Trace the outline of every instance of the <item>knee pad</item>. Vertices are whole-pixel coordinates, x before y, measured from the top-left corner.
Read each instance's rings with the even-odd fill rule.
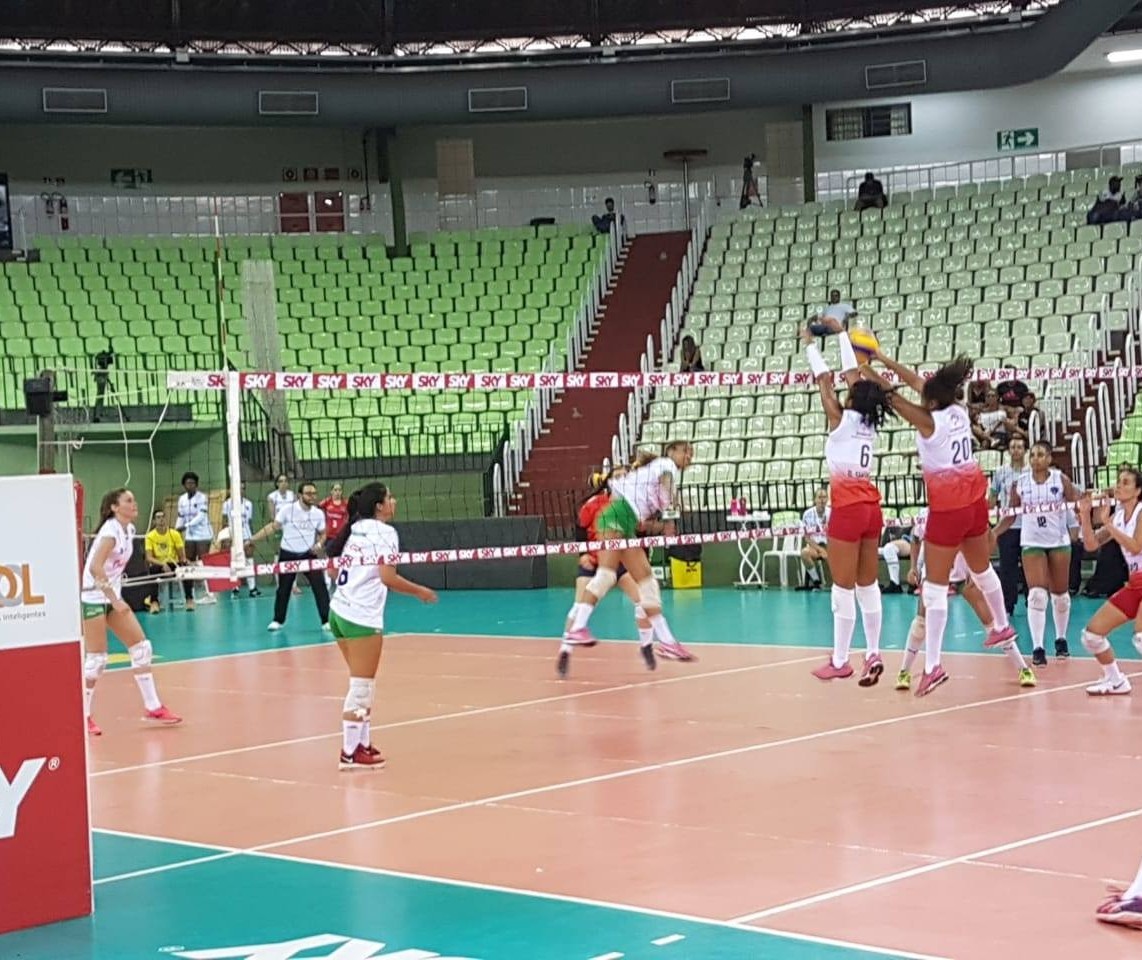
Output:
[[[914,618],[910,627],[907,646],[911,649],[917,650],[923,647],[925,636],[925,621],[923,617],[918,616]]]
[[[1028,610],[1033,610],[1047,612],[1049,597],[1047,590],[1041,587],[1034,587],[1029,590],[1027,601]]]
[[[660,588],[657,579],[652,576],[642,581],[637,584],[640,596],[640,605],[644,611],[651,609],[661,610],[662,605]]]
[[[922,597],[926,611],[948,611],[948,584],[938,584],[925,580],[922,589]]]
[[[615,571],[600,567],[592,578],[587,584],[585,589],[591,593],[597,600],[601,600],[615,585],[617,581],[617,577]]]
[[[1068,592],[1061,594],[1051,594],[1051,599],[1055,613],[1066,613],[1071,609],[1072,603],[1071,597]]]
[[[357,720],[363,721],[370,716],[375,694],[375,680],[363,678],[350,677],[349,689],[344,702],[344,712],[355,716]]]
[[[1095,634],[1087,630],[1083,630],[1081,636],[1081,640],[1084,647],[1087,651],[1096,656],[1106,652],[1112,648],[1107,636]]]
[[[153,648],[151,642],[145,638],[143,640],[131,647],[129,651],[131,662],[133,668],[141,668],[150,666],[153,659]]]
[[[831,604],[833,615],[841,619],[856,620],[856,592],[852,589],[846,589],[838,586],[834,583],[831,588]]]
[[[1133,636],[1133,644],[1137,651],[1142,655],[1142,634],[1136,632]]]
[[[997,589],[1001,589],[1001,583],[998,576],[990,562],[982,572],[970,571],[971,580],[984,591]]]
[[[877,612],[882,610],[882,604],[881,593],[878,585],[874,583],[869,585],[863,586],[858,585],[855,589],[855,597],[858,604],[861,609],[867,612]]]
[[[86,681],[93,682],[98,680],[104,672],[108,662],[108,655],[105,651],[104,653],[87,653],[84,660],[84,676]]]
[[[642,624],[649,624],[649,620],[645,611],[641,604],[637,604],[634,608],[634,615],[636,626],[642,628]]]

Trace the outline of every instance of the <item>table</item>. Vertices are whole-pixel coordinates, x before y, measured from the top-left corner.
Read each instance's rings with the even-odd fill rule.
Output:
[[[737,543],[740,558],[738,576],[735,586],[740,589],[764,587],[764,581],[761,570],[762,540],[751,537],[742,537]],[[726,517],[727,522],[738,527],[744,532],[756,530],[769,525],[771,517],[767,511],[756,511],[746,514],[731,514]]]

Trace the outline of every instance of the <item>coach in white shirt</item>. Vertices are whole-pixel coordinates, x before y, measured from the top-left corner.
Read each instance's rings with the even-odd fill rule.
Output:
[[[322,555],[326,536],[325,513],[316,505],[317,491],[314,484],[306,482],[299,487],[300,501],[287,503],[280,507],[273,521],[257,532],[251,540],[255,543],[276,531],[282,532],[278,562],[308,560]],[[279,572],[275,603],[274,619],[269,625],[269,630],[279,630],[285,622],[292,587],[297,573]],[[319,569],[304,572],[311,586],[323,629],[329,631],[329,596],[323,571]]]
[[[194,471],[187,471],[180,480],[185,492],[178,498],[175,528],[183,534],[187,561],[194,564],[209,553],[214,534],[208,511],[209,503],[208,496],[199,490],[199,477]],[[183,584],[187,610],[194,610],[194,581],[187,579]],[[207,595],[211,602],[215,599]]]

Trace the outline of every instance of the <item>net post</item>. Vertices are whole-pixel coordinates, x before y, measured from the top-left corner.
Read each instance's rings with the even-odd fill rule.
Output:
[[[229,484],[231,560],[232,573],[246,568],[248,559],[245,554],[243,497],[242,499],[240,430],[241,408],[240,374],[233,370],[226,370],[224,400]]]

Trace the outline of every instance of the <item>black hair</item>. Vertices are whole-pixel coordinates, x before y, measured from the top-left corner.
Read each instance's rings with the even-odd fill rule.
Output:
[[[103,497],[101,501],[99,515],[99,528],[110,519],[114,516],[114,507],[117,506],[122,495],[129,491],[124,487],[120,487],[107,492]]]
[[[187,471],[182,476],[180,483],[180,485],[185,486],[185,483],[189,480],[193,480],[198,486],[199,482],[199,478],[198,474],[192,471]]]
[[[314,493],[317,494],[317,487],[315,483],[311,481],[304,481],[299,485],[298,492],[299,494],[303,494],[307,487],[313,488]]]
[[[922,397],[926,404],[937,410],[945,409],[956,402],[958,392],[969,378],[973,370],[973,362],[967,355],[959,355],[951,362],[940,367],[923,385]]]
[[[348,517],[346,522],[333,541],[326,545],[326,554],[330,557],[337,557],[342,554],[354,523],[362,519],[375,519],[377,507],[385,501],[389,495],[389,490],[385,484],[378,482],[372,482],[353,492],[348,499],[347,506]]]
[[[1050,445],[1044,441],[1038,441],[1030,445],[1030,449],[1041,448],[1045,450],[1050,458],[1053,456],[1053,451]],[[1024,439],[1020,437],[1014,437],[1011,439]]]
[[[849,392],[848,407],[860,414],[862,423],[877,430],[881,429],[889,417],[895,415],[891,405],[890,395],[877,384],[866,380],[860,380],[853,384]]]
[[[153,511],[151,518],[152,523],[156,517],[161,514],[163,514],[166,512],[161,508]]]

